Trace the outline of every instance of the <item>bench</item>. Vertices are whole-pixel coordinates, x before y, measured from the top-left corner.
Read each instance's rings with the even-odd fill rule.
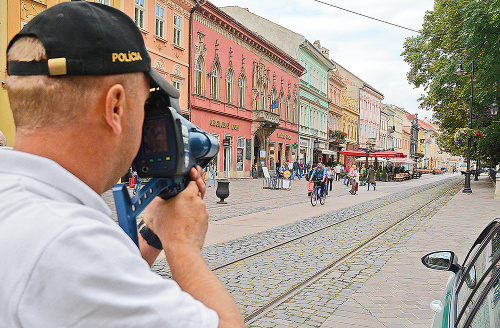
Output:
[[[399,173],[395,175],[394,180],[395,181],[401,181],[408,180],[410,178],[409,173]]]

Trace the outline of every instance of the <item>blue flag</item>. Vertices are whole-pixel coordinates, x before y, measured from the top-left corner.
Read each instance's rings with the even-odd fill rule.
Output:
[[[257,101],[259,97],[259,92],[257,92],[255,97],[255,101]]]
[[[271,111],[272,109],[276,109],[278,108],[278,104],[279,98],[278,96],[273,103],[272,103],[270,107]]]

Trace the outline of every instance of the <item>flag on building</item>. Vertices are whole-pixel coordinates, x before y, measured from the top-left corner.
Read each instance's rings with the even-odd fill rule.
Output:
[[[278,96],[272,104],[271,104],[270,108],[271,110],[279,108],[278,107],[279,98]]]
[[[255,101],[257,101],[259,97],[259,93],[258,90],[255,97]]]

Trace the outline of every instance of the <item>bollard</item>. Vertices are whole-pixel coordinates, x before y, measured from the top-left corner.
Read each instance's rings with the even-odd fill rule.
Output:
[[[217,181],[217,185],[216,196],[221,199],[220,200],[220,201],[216,203],[220,204],[225,204],[227,203],[223,200],[226,199],[229,195],[229,182],[230,181],[222,179],[224,180],[219,180]]]

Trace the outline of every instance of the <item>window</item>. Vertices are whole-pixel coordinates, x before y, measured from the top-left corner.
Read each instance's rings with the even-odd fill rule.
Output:
[[[144,15],[145,9],[144,4],[144,0],[135,0],[135,23],[138,27],[143,28],[144,28]]]
[[[161,5],[156,4],[156,18],[155,31],[155,35],[161,38],[164,38],[164,7],[160,6]]]
[[[219,99],[219,93],[220,89],[219,82],[219,71],[217,65],[214,63],[212,67],[211,74],[211,95],[212,99]]]
[[[226,76],[226,102],[230,104],[233,104],[234,83],[234,72],[230,67],[227,71]]]
[[[198,57],[195,63],[194,73],[195,73],[194,89],[194,93],[198,95],[202,95],[203,93],[203,63],[202,58]]]
[[[241,74],[238,81],[238,106],[243,108],[247,107],[245,106],[246,92],[246,79],[244,75],[242,74]]]
[[[174,30],[173,44],[178,45],[176,46],[181,46],[181,17],[174,15],[174,26],[173,30]]]
[[[238,137],[237,142],[237,146],[236,165],[236,170],[239,171],[243,171],[244,169],[244,159],[243,161],[244,156],[245,142],[245,138],[243,137]]]
[[[109,7],[110,3],[110,0],[97,0],[94,2],[99,3],[104,5],[108,5]]]
[[[172,83],[175,88],[180,91],[181,87],[181,83],[178,81],[173,81],[173,83]]]

